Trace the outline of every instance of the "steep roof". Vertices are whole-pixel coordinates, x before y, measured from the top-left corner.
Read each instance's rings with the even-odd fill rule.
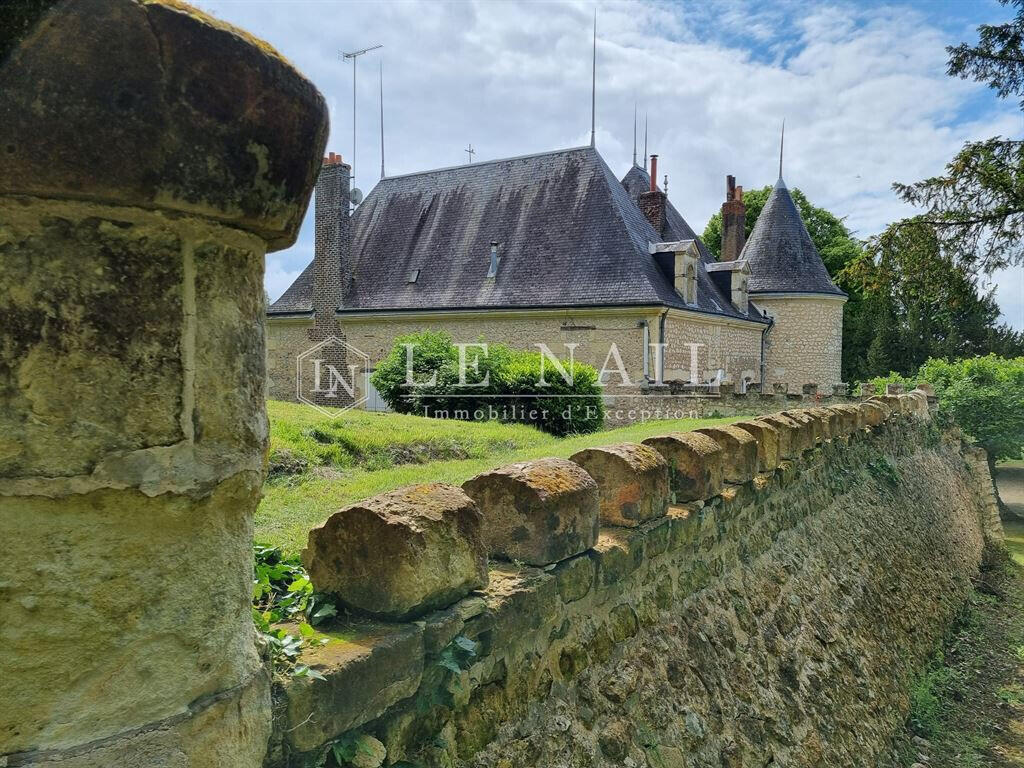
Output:
[[[704,311],[758,320],[762,319],[756,308],[750,307],[746,316],[739,313],[732,304],[729,295],[724,293],[711,277],[706,270],[698,270],[697,281],[697,306]],[[710,266],[718,263],[714,256],[670,201],[666,201],[666,228],[661,240],[666,242],[682,240],[693,240],[697,247],[703,264]],[[650,189],[650,174],[639,166],[634,165],[621,181],[622,185],[635,203],[641,194]]]
[[[830,278],[820,255],[813,243],[784,181],[780,177],[769,197],[741,254],[741,258],[749,261],[751,272],[749,294],[780,292],[830,294],[840,296],[847,295],[835,286]]]
[[[648,242],[661,239],[594,148],[583,147],[386,178],[379,182],[353,214],[352,259],[344,289],[343,312],[401,310],[639,305],[659,305],[688,308],[648,251]],[[312,311],[312,264],[269,309],[271,315]],[[707,279],[709,293],[695,309],[733,316],[740,316]],[[491,241],[498,241],[500,261],[496,279],[487,279]],[[419,269],[415,282],[409,282],[409,274]]]

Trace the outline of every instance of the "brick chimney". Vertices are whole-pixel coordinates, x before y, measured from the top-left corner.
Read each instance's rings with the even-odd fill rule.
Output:
[[[656,184],[657,172],[657,154],[651,154],[650,190],[640,194],[638,204],[640,209],[653,226],[659,238],[663,236],[665,224],[666,195],[658,189]]]
[[[721,261],[733,261],[739,259],[745,243],[745,205],[743,201],[743,187],[735,185],[735,176],[727,175],[726,201],[722,204],[722,238]]]
[[[331,152],[324,160],[315,186],[314,215],[315,228],[314,265],[312,300],[315,322],[307,331],[310,341],[316,344],[334,338],[343,344],[331,343],[321,346],[316,355],[322,371],[328,371],[325,388],[316,389],[317,381],[310,382],[301,377],[302,395],[306,401],[329,407],[342,407],[352,403],[353,397],[342,387],[330,388],[331,381],[329,373],[332,369],[343,373],[349,371],[346,337],[335,312],[343,304],[344,286],[350,267],[351,241],[350,193],[351,167],[343,162],[341,155]],[[324,380],[318,383],[324,388]]]
[[[315,229],[313,307],[317,327],[334,327],[335,311],[343,303],[343,276],[347,274],[351,248],[351,236],[349,208],[351,167],[343,162],[341,155],[331,152],[324,160],[315,188]]]

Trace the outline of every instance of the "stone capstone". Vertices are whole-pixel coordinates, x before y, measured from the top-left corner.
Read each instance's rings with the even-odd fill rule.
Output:
[[[778,428],[762,420],[751,420],[737,422],[731,425],[746,432],[755,438],[757,442],[758,471],[764,473],[774,471],[778,466],[780,458],[779,447],[780,437]]]
[[[776,429],[779,437],[779,460],[799,458],[805,449],[805,443],[803,426],[789,418],[780,414],[769,414],[758,419],[758,421],[763,422]]]
[[[472,499],[457,487],[443,484],[425,484],[401,488],[357,503],[337,511],[311,531],[302,558],[316,589],[335,595],[346,606],[366,614],[394,619],[405,619],[447,606],[487,584],[487,560],[481,530],[483,519]]]
[[[648,446],[634,443],[625,443],[615,445],[586,449],[573,455],[570,459],[588,472],[598,485],[601,522],[607,525],[634,527],[646,520],[664,515],[669,502],[668,466],[661,454]]]
[[[674,503],[707,499],[721,492],[724,482],[723,449],[716,441],[706,435],[693,432],[675,432],[667,435],[648,438],[642,443],[656,449],[665,459],[669,467],[671,489],[674,495]]]
[[[598,485],[587,472],[573,461],[551,458],[513,464],[478,475],[463,484],[463,489],[476,503],[483,517],[483,539],[488,555],[538,566],[555,563],[586,551],[596,543],[600,522]]]
[[[104,202],[197,214],[260,235],[274,250],[294,243],[321,160],[327,136],[326,104],[317,89],[266,43],[178,1],[78,0],[54,4],[8,53],[0,74],[0,193]]]
[[[863,417],[863,423],[865,427],[875,427],[885,422],[889,417],[891,413],[889,406],[873,399],[860,404],[858,407]]]
[[[720,427],[699,428],[695,432],[706,435],[716,441],[723,448],[723,476],[727,482],[739,484],[752,480],[758,469],[758,451],[757,440],[747,431],[732,425],[725,425]]]
[[[822,442],[824,438],[824,429],[819,419],[814,418],[811,414],[804,410],[800,409],[793,409],[791,410],[783,411],[782,415],[790,419],[801,427],[802,443],[805,450],[810,450],[816,445]]]

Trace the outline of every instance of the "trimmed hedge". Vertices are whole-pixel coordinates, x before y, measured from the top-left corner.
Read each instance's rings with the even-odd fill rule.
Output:
[[[603,427],[604,409],[597,371],[591,366],[575,361],[559,360],[567,375],[566,379],[539,351],[514,350],[504,344],[488,344],[485,356],[483,346],[469,345],[465,350],[465,382],[459,381],[460,351],[446,332],[425,331],[398,337],[387,357],[379,364],[370,379],[384,401],[396,412],[439,418],[453,418],[467,420],[494,420],[532,424],[554,435],[594,432]],[[407,345],[413,345],[412,361],[413,387],[407,383]]]

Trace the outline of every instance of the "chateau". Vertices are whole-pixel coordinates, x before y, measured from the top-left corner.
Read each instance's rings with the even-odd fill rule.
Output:
[[[315,190],[315,259],[268,310],[268,372],[272,399],[296,399],[296,357],[322,339],[340,338],[363,354],[370,369],[387,354],[397,336],[424,329],[446,330],[457,343],[498,342],[521,348],[544,344],[555,354],[607,369],[610,387],[637,391],[673,381],[701,384],[731,383],[737,388],[787,386],[797,392],[808,383],[830,390],[840,379],[844,293],[832,283],[781,176],[748,241],[744,243],[743,189],[727,176],[721,261],[715,258],[655,182],[657,155],[651,156],[651,174],[637,164],[619,181],[594,147],[584,147],[383,178],[350,215],[349,166],[333,153],[325,159]]]

